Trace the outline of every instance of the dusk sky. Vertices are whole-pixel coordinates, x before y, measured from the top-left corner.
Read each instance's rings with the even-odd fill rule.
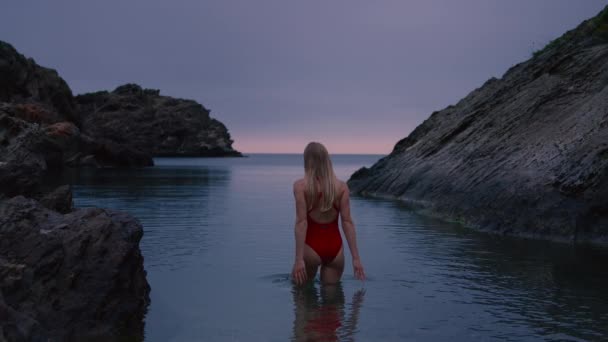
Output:
[[[211,115],[226,124],[235,142],[234,147],[242,152],[302,152],[306,143],[312,140],[323,142],[331,153],[389,153],[396,142],[408,134],[434,111],[455,103],[490,77],[501,77],[510,66],[528,59],[534,51],[586,19],[595,15],[607,4],[606,0],[412,0],[389,1],[331,0],[320,1],[258,0],[202,0],[24,1],[4,1],[0,15],[0,37],[42,65],[57,69],[75,94],[100,90],[110,90],[123,83],[138,83],[144,87],[160,89],[162,94],[197,100],[212,111]]]

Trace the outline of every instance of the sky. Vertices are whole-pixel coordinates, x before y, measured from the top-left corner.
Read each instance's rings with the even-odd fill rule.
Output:
[[[76,94],[100,90],[111,90],[124,83],[137,83],[147,88],[159,89],[165,95],[196,100],[211,110],[211,116],[225,123],[235,142],[233,147],[245,153],[301,153],[309,141],[323,142],[331,153],[360,153],[389,154],[396,142],[407,135],[433,112],[456,102],[491,77],[501,77],[508,68],[531,57],[532,52],[599,12],[608,2],[601,0],[313,0],[300,1],[280,0],[111,0],[101,1],[63,0],[20,0],[3,2],[0,6],[0,39],[8,42],[41,65],[56,69]]]

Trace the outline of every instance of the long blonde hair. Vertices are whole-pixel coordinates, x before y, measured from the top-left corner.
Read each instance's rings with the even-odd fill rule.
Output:
[[[305,177],[307,186],[306,193],[308,201],[308,210],[312,208],[317,199],[316,197],[319,191],[323,194],[320,200],[320,210],[323,212],[330,210],[337,195],[337,183],[332,163],[327,150],[321,143],[315,142],[310,142],[306,147],[304,151],[304,157]],[[317,189],[315,180],[319,183],[320,189]]]

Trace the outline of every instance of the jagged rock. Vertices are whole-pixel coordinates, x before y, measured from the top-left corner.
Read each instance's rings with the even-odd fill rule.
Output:
[[[77,159],[77,166],[113,167],[132,167],[153,166],[153,161],[150,155],[125,144],[120,144],[110,140],[102,139],[93,139],[86,135],[82,135],[82,147],[77,156],[73,156],[68,164]]]
[[[48,192],[46,181],[65,166],[152,166],[151,156],[126,145],[104,139],[94,139],[81,131],[71,91],[55,71],[38,66],[35,62],[20,55],[8,44],[0,41],[0,341],[74,341],[143,340],[143,316],[149,301],[149,286],[146,280],[139,244],[143,231],[141,225],[133,218],[123,213],[95,208],[73,210],[71,191],[67,185]]]
[[[427,213],[462,222],[472,227],[494,232],[571,241],[608,242],[608,111],[608,7],[599,14],[550,44],[530,60],[513,67],[500,79],[491,79],[455,105],[434,113],[408,136],[397,143],[392,152],[369,168],[354,173],[348,183],[354,193],[366,195],[399,198]]]
[[[26,341],[141,340],[143,336],[143,316],[149,302],[149,286],[146,280],[142,257],[138,245],[143,233],[142,227],[136,220],[124,213],[94,208],[80,209],[63,214],[47,209],[35,200],[20,196],[0,202],[0,337],[10,341]]]
[[[119,87],[112,92],[103,91],[79,96],[75,99],[65,81],[53,70],[42,67],[17,52],[10,44],[0,41],[0,104],[14,117],[30,123],[49,127],[48,132],[65,149],[62,154],[64,163],[70,166],[92,166],[96,167],[115,166],[140,167],[153,165],[152,156],[241,156],[232,147],[233,142],[225,126],[209,116],[209,110],[194,101],[161,96],[159,90],[144,89],[134,84],[127,84]]]
[[[151,156],[136,149],[128,144],[122,145],[118,142],[105,139],[95,140],[80,131],[80,119],[77,114],[75,102],[70,89],[64,80],[58,76],[57,72],[37,65],[33,59],[27,59],[7,43],[0,41],[0,116],[5,115],[24,121],[37,128],[41,127],[45,128],[49,139],[41,139],[52,145],[42,149],[52,150],[53,161],[73,166],[93,166],[98,167],[117,166],[134,167],[149,166],[154,165]],[[0,123],[0,142],[9,143],[2,137],[7,135],[11,124],[4,118]],[[0,153],[0,160],[10,158]],[[36,151],[40,150],[44,146],[38,145]],[[10,149],[5,149],[4,153],[11,153]],[[24,144],[30,144],[24,140]]]
[[[73,204],[71,187],[68,185],[63,185],[58,187],[54,190],[43,196],[40,200],[41,204],[48,209],[56,211],[63,214],[70,213],[73,209]]]
[[[15,310],[11,307],[6,305],[1,290],[0,293],[0,342],[11,341],[46,341],[45,336],[45,332],[37,321],[31,317]],[[24,265],[11,264],[0,258],[0,275],[5,282],[14,280],[15,273],[20,274]]]
[[[158,90],[144,89],[134,84],[127,84],[117,88],[111,92],[104,91],[76,96],[82,119],[82,130],[95,139],[104,139],[116,142],[156,156],[240,156],[241,154],[232,148],[232,141],[226,127],[220,122],[210,117],[208,109],[194,101],[174,98],[160,95]]]
[[[19,53],[8,43],[0,41],[0,102],[8,102],[16,104],[23,104],[25,111],[31,110],[39,113],[44,113],[49,116],[40,118],[46,121],[67,121],[78,122],[72,92],[64,80],[54,70],[38,66],[33,59],[25,57]]]
[[[9,115],[4,111],[4,107],[0,106],[0,193],[10,197],[19,194],[31,195],[39,190],[43,176],[51,170],[60,168],[62,155],[61,149],[49,140],[43,129],[38,125],[29,123]]]
[[[59,122],[48,125],[42,125],[26,121],[20,118],[15,105],[0,103],[0,162],[5,162],[4,168],[0,163],[0,183],[15,178],[2,175],[8,167],[12,168],[11,174],[24,174],[29,178],[33,171],[26,170],[20,171],[19,168],[38,168],[34,174],[39,175],[15,184],[29,189],[28,183],[32,183],[49,171],[59,171],[66,165],[75,167],[82,166],[107,167],[137,167],[154,165],[151,156],[127,146],[110,141],[100,139],[96,140],[82,133],[75,124],[68,122]]]

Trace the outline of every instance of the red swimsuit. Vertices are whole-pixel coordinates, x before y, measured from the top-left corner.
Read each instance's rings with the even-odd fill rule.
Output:
[[[333,221],[325,223],[321,223],[317,222],[310,216],[310,212],[314,209],[314,205],[307,213],[307,230],[305,243],[313,249],[320,257],[323,265],[325,265],[333,261],[342,247],[342,239],[339,230],[338,220],[339,216],[339,209],[334,203],[334,207],[338,213]]]

